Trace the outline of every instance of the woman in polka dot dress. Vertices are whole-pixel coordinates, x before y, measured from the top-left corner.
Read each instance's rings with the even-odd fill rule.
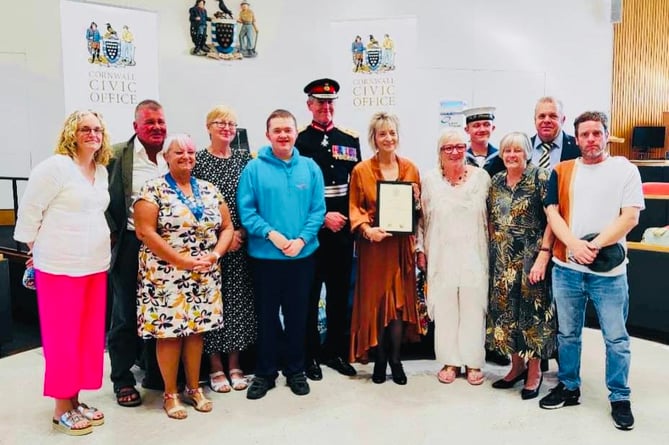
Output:
[[[193,170],[193,176],[214,183],[223,195],[228,206],[235,230],[233,240],[228,252],[221,260],[224,323],[222,329],[209,332],[205,336],[204,352],[210,357],[210,387],[217,392],[226,392],[246,389],[247,383],[239,362],[240,351],[244,350],[256,341],[256,320],[253,293],[245,242],[246,234],[240,222],[237,212],[236,195],[239,178],[243,169],[250,159],[249,151],[232,148],[231,143],[236,134],[236,115],[232,109],[224,106],[218,106],[209,112],[206,118],[206,126],[210,136],[211,144],[204,150],[199,151],[196,156],[196,165]],[[228,362],[228,377],[224,371],[222,354],[227,354]]]

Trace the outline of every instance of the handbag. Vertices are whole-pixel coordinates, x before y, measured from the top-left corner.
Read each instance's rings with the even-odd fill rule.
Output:
[[[417,300],[418,324],[418,333],[421,335],[426,335],[428,331],[429,318],[428,314],[426,297],[427,293],[427,280],[423,271],[418,271],[416,276],[417,290]]]
[[[22,283],[24,287],[31,290],[35,290],[36,289],[35,282],[35,272],[33,266],[26,267],[26,268],[22,278]]]
[[[599,251],[595,259],[592,263],[585,265],[594,272],[607,272],[611,270],[624,262],[626,255],[624,247],[619,243],[615,243],[615,244],[603,247]],[[592,241],[599,233],[592,233],[584,236],[580,239],[587,241]]]

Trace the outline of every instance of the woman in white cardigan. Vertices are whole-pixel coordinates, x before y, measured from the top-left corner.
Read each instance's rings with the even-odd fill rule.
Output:
[[[102,412],[79,401],[79,391],[85,389],[100,389],[102,382],[107,276],[110,260],[110,244],[109,231],[104,214],[109,202],[107,171],[105,167],[111,155],[109,139],[104,122],[98,113],[91,111],[76,111],[66,118],[54,155],[37,165],[32,171],[20,204],[14,238],[28,245],[33,256],[26,265],[34,268],[43,349],[45,360],[44,395],[56,399],[52,425],[54,429],[72,435],[89,434],[93,427],[105,423]]]

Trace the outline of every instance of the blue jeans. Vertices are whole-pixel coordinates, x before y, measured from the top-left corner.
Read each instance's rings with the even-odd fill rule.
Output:
[[[552,273],[554,298],[557,306],[558,322],[558,341],[559,363],[558,379],[571,391],[580,387],[580,369],[582,342],[582,329],[584,324],[586,304],[589,298],[593,302],[604,339],[606,352],[606,385],[610,392],[609,401],[629,400],[630,390],[628,386],[628,379],[631,357],[629,336],[626,330],[625,323],[627,318],[629,298],[627,278],[626,273],[611,278],[573,270],[559,265],[554,265]]]

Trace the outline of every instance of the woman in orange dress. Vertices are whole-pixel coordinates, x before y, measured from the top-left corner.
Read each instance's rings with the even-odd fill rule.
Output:
[[[391,234],[377,226],[377,181],[401,181],[414,183],[414,200],[418,204],[420,179],[418,169],[411,161],[396,154],[399,140],[397,117],[380,111],[372,117],[369,128],[369,143],[376,151],[375,156],[358,164],[353,170],[350,183],[350,216],[351,230],[359,235],[357,243],[358,261],[351,329],[351,361],[367,362],[369,348],[376,348],[375,363],[372,379],[374,383],[383,383],[386,379],[386,366],[390,364],[393,381],[403,386],[407,381],[400,359],[400,349],[403,338],[418,341],[417,295],[415,269],[414,236]]]

